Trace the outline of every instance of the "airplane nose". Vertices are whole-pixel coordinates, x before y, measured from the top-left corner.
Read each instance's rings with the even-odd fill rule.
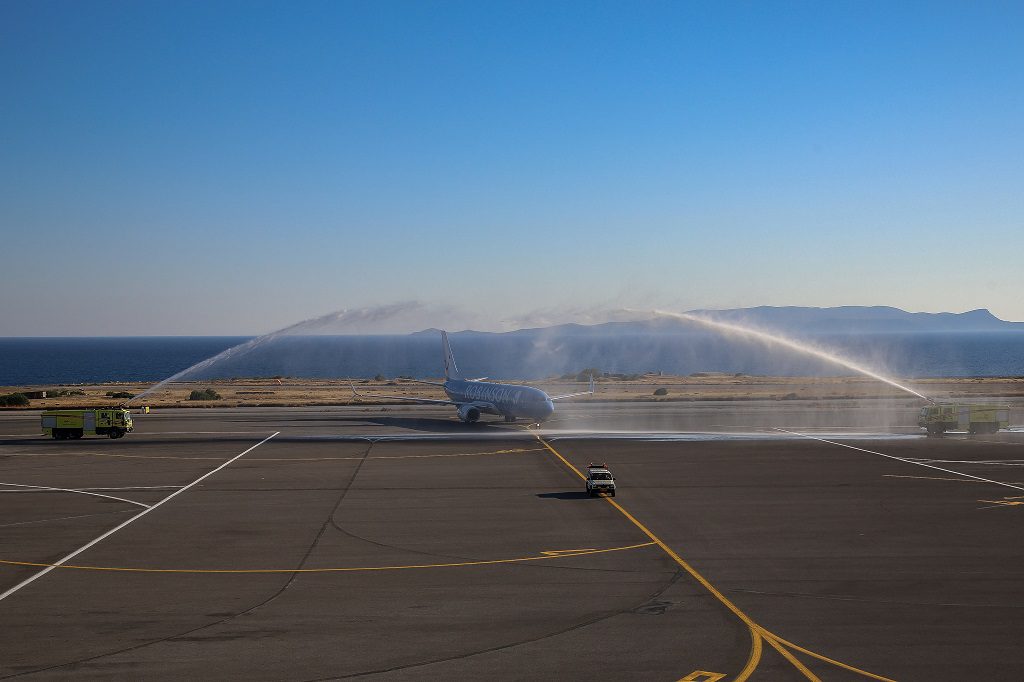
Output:
[[[545,401],[544,413],[543,418],[549,417],[554,411],[554,403],[550,400]]]

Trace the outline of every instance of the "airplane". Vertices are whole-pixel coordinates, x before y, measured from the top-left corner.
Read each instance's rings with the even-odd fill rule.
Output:
[[[383,397],[427,404],[451,405],[456,407],[459,419],[465,423],[476,423],[483,413],[503,416],[506,423],[514,423],[520,418],[526,418],[538,424],[550,418],[554,411],[554,401],[594,393],[594,380],[591,375],[588,391],[550,397],[542,390],[534,387],[517,385],[485,382],[486,377],[475,379],[464,379],[456,364],[446,332],[442,330],[441,335],[445,369],[444,382],[415,380],[419,383],[441,386],[449,399],[441,400],[388,395],[365,395],[357,392],[353,383],[352,390],[356,397]]]

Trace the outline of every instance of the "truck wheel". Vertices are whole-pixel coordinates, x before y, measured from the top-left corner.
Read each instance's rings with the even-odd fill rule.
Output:
[[[613,497],[615,497],[616,493],[614,490],[610,492],[610,496]]]
[[[109,439],[117,439],[122,436],[122,432],[116,428],[112,428],[108,433]]]

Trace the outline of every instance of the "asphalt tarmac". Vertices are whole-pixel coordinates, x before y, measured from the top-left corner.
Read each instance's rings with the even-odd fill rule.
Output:
[[[0,413],[0,679],[380,679],[867,680],[1024,680],[1024,469],[1024,431],[935,439],[916,435],[914,402],[862,401],[820,403],[568,404],[542,429],[496,423],[462,425],[449,410],[426,407],[165,410],[136,416],[136,432],[120,440],[51,441],[38,435],[38,413]],[[588,498],[578,472],[590,461],[604,462],[617,476],[616,498]]]

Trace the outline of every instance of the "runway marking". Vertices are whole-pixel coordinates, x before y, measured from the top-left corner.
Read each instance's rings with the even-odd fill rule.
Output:
[[[822,661],[861,675],[884,682],[895,682],[895,681],[854,667],[836,660],[817,653],[793,643],[774,634],[773,637],[778,643],[815,658]]]
[[[980,502],[984,502],[1000,506],[1013,506],[1024,505],[1024,497],[1005,497],[1001,500],[977,500]]]
[[[30,485],[0,482],[0,485],[10,486],[26,490],[6,490],[0,489],[0,493],[28,493],[49,491],[54,492],[64,492],[80,494],[110,499],[128,503],[150,509],[150,505],[128,499],[94,492],[84,489],[70,489],[55,487]]]
[[[695,671],[680,679],[678,682],[718,682],[726,677],[726,675],[722,673],[702,671]]]
[[[96,538],[52,564],[47,565],[40,571],[0,594],[0,602],[55,569],[62,566],[68,561],[125,527],[183,493],[207,478],[218,472],[245,455],[278,435],[281,432],[276,432],[218,466],[187,485],[180,488],[163,499]]]
[[[12,523],[0,524],[0,527],[9,527],[25,525],[31,525],[66,520],[70,520],[110,514],[127,513],[128,510],[114,510],[112,511],[95,513],[91,514],[78,515],[54,518],[42,519],[31,521],[16,522]]]
[[[903,458],[907,461],[926,463],[961,463],[981,465],[1014,466],[1024,466],[1024,460],[950,460],[922,458],[909,458]]]
[[[270,574],[360,572],[444,568],[504,564],[546,560],[632,550],[653,546],[653,541],[631,545],[600,549],[572,550],[559,550],[544,552],[538,555],[514,558],[431,564],[401,565],[363,567],[334,567],[299,569],[292,568],[286,569],[170,569],[135,567],[121,567],[57,564],[0,560],[0,564],[22,566],[57,568],[76,570],[145,573],[208,574]]]
[[[810,682],[821,682],[821,679],[815,675],[785,647],[777,640],[769,638],[768,643],[774,648],[806,677]]]
[[[883,474],[883,477],[907,479],[944,481],[953,482],[982,483],[988,483],[988,481],[960,478],[938,477],[901,475],[887,474]]]
[[[760,662],[764,641],[774,648],[806,677],[810,682],[821,682],[820,678],[816,676],[787,649],[793,649],[828,663],[863,676],[883,682],[895,682],[895,680],[866,671],[814,652],[789,642],[759,625],[715,587],[694,568],[643,524],[612,497],[603,497],[605,501],[616,509],[648,537],[693,578],[707,590],[748,627],[751,638],[751,646],[746,665],[735,678],[735,682],[745,682],[756,670]],[[571,471],[585,481],[585,476],[538,433],[534,432],[534,436]]]
[[[545,448],[519,448],[515,449],[508,449],[484,452],[460,453],[433,454],[427,455],[414,455],[382,456],[372,457],[371,460],[388,459],[434,458],[476,456],[500,454],[508,454],[534,452],[542,452]]]
[[[1024,486],[1014,484],[1006,482],[992,480],[936,466],[923,462],[886,454],[847,444],[825,439],[815,436],[776,428],[775,430],[838,446],[847,448],[910,464],[925,467],[959,476],[1010,488],[1018,490],[1024,491]]]

